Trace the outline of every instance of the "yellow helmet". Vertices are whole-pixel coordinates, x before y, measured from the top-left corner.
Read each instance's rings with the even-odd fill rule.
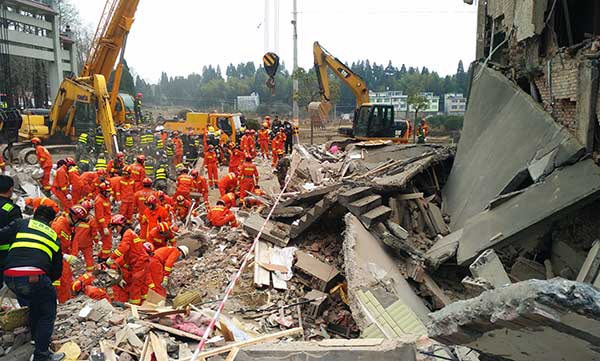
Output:
[[[214,127],[210,126],[209,128],[208,126],[208,131],[210,132],[214,132],[215,131]]]
[[[216,130],[215,133],[216,135],[220,135],[221,134],[221,130]]]
[[[245,127],[241,127],[240,129],[240,133],[241,131],[242,133],[245,132],[246,128],[245,130]]]

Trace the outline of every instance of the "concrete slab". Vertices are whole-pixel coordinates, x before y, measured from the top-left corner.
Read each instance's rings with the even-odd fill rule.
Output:
[[[272,221],[269,221],[265,226],[261,235],[260,239],[278,246],[285,247],[289,241],[290,226],[289,225]],[[246,219],[243,225],[243,228],[250,236],[254,237],[259,233],[265,221],[266,220],[257,214],[253,214]]]
[[[334,266],[324,263],[311,255],[299,250],[295,252],[296,263],[293,265],[295,276],[301,281],[311,287],[326,292],[336,285],[341,276],[339,271]]]
[[[349,204],[347,207],[350,212],[357,216],[359,216],[364,213],[366,213],[379,206],[382,205],[382,197],[379,195],[371,195],[366,197],[359,199]]]
[[[351,203],[357,200],[372,194],[372,191],[370,187],[356,187],[344,192],[339,194],[338,199],[339,203],[347,207]]]
[[[578,282],[593,283],[599,275],[600,271],[600,241],[595,241],[591,249],[588,254],[584,263],[576,279]]]
[[[600,168],[591,160],[586,160],[555,171],[542,182],[531,187],[521,194],[508,200],[495,208],[481,213],[471,219],[465,224],[463,233],[459,243],[457,258],[459,264],[464,265],[484,250],[493,247],[497,247],[510,243],[517,243],[537,237],[545,233],[548,225],[565,214],[582,207],[591,202],[600,198]]]
[[[463,345],[474,349],[490,360],[533,361],[588,360],[600,360],[600,291],[589,285],[556,278],[548,281],[533,280],[517,283],[503,288],[485,292],[477,298],[456,302],[430,315],[432,321],[429,325],[429,334],[432,338],[448,345]]]
[[[496,198],[518,173],[527,169],[529,165],[556,150],[553,168],[578,159],[586,150],[565,128],[555,122],[547,112],[528,95],[499,72],[478,65],[474,69],[475,77],[473,81],[462,134],[451,173],[447,183],[443,190],[444,202],[444,212],[451,216],[450,230],[455,230],[464,226],[468,220],[483,211],[492,199]]]
[[[425,257],[427,263],[431,268],[436,269],[444,262],[455,255],[457,251],[460,239],[462,238],[463,230],[462,228],[440,239],[426,252]]]
[[[491,283],[496,288],[505,286],[511,284],[511,282],[501,261],[493,249],[490,249],[483,252],[469,267],[472,274],[476,279],[478,278],[483,279]]]
[[[381,205],[359,216],[360,220],[369,228],[373,227],[376,224],[384,221],[388,219],[392,212],[391,208]]]

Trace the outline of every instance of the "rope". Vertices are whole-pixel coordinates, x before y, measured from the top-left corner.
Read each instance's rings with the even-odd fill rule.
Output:
[[[217,322],[221,314],[228,299],[232,293],[237,281],[246,267],[252,254],[253,254],[255,249],[262,234],[276,207],[280,201],[291,179],[291,175],[294,174],[296,167],[297,169],[298,162],[293,162],[286,178],[286,182],[277,197],[266,218],[246,255],[245,256],[242,263],[237,272],[227,287],[223,298],[217,310],[205,332],[192,357],[191,361],[197,361],[199,355],[204,349],[205,345]]]

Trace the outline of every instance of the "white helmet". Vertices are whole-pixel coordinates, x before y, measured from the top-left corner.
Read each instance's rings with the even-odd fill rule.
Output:
[[[183,245],[177,247],[181,253],[183,258],[186,258],[189,254],[189,248],[187,246]]]

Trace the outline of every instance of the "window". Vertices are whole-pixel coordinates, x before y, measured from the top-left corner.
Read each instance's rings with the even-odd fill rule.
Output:
[[[219,117],[217,120],[217,122],[219,129],[229,136],[231,136],[232,132],[232,128],[228,118],[226,117]]]

